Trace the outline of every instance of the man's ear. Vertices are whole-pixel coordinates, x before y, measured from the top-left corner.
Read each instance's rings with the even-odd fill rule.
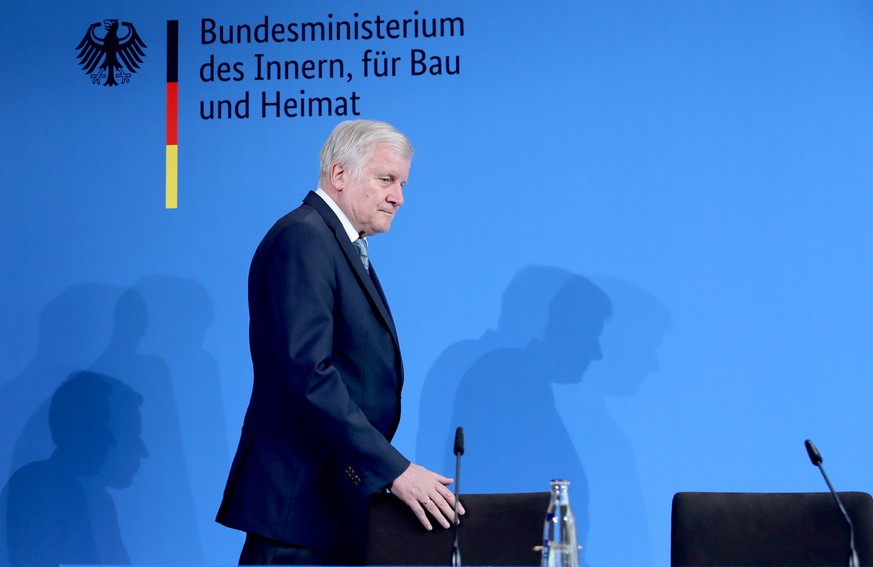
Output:
[[[341,163],[335,163],[331,165],[329,172],[329,179],[333,187],[338,191],[340,191],[344,189],[349,173]]]

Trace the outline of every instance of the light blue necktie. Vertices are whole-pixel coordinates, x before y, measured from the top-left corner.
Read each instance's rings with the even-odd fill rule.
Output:
[[[366,270],[370,270],[369,269],[368,244],[366,240],[362,237],[354,241],[353,245],[357,248],[359,256]]]

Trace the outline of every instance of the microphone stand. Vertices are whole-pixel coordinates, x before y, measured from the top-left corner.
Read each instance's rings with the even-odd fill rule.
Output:
[[[451,563],[451,567],[461,567],[461,556],[459,544],[459,531],[460,523],[459,518],[460,470],[461,456],[464,451],[464,443],[463,428],[459,426],[456,430],[454,449],[456,457],[455,488],[454,519],[454,530]]]
[[[849,527],[849,548],[848,567],[860,567],[859,559],[855,545],[855,536],[853,523],[849,515],[837,493],[831,483],[822,465],[823,459],[816,447],[811,440],[807,439],[805,445],[808,454],[813,465],[819,469],[838,507]]]

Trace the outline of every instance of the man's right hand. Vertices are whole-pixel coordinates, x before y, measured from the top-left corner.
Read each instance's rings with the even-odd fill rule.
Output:
[[[408,506],[427,530],[434,529],[428,516],[436,520],[444,528],[449,528],[455,520],[454,512],[455,498],[453,492],[446,487],[452,484],[453,479],[442,476],[412,462],[405,471],[394,480],[390,488],[392,493]],[[463,515],[465,511],[459,502],[459,514]]]

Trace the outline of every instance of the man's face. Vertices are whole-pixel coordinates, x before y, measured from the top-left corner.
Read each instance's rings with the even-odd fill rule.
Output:
[[[331,172],[331,181],[338,192],[336,198],[337,203],[361,235],[366,236],[387,232],[396,213],[403,203],[403,188],[407,181],[411,163],[389,146],[380,144],[376,146],[371,158],[363,167],[358,179],[354,179],[351,171],[338,164],[334,165]]]

